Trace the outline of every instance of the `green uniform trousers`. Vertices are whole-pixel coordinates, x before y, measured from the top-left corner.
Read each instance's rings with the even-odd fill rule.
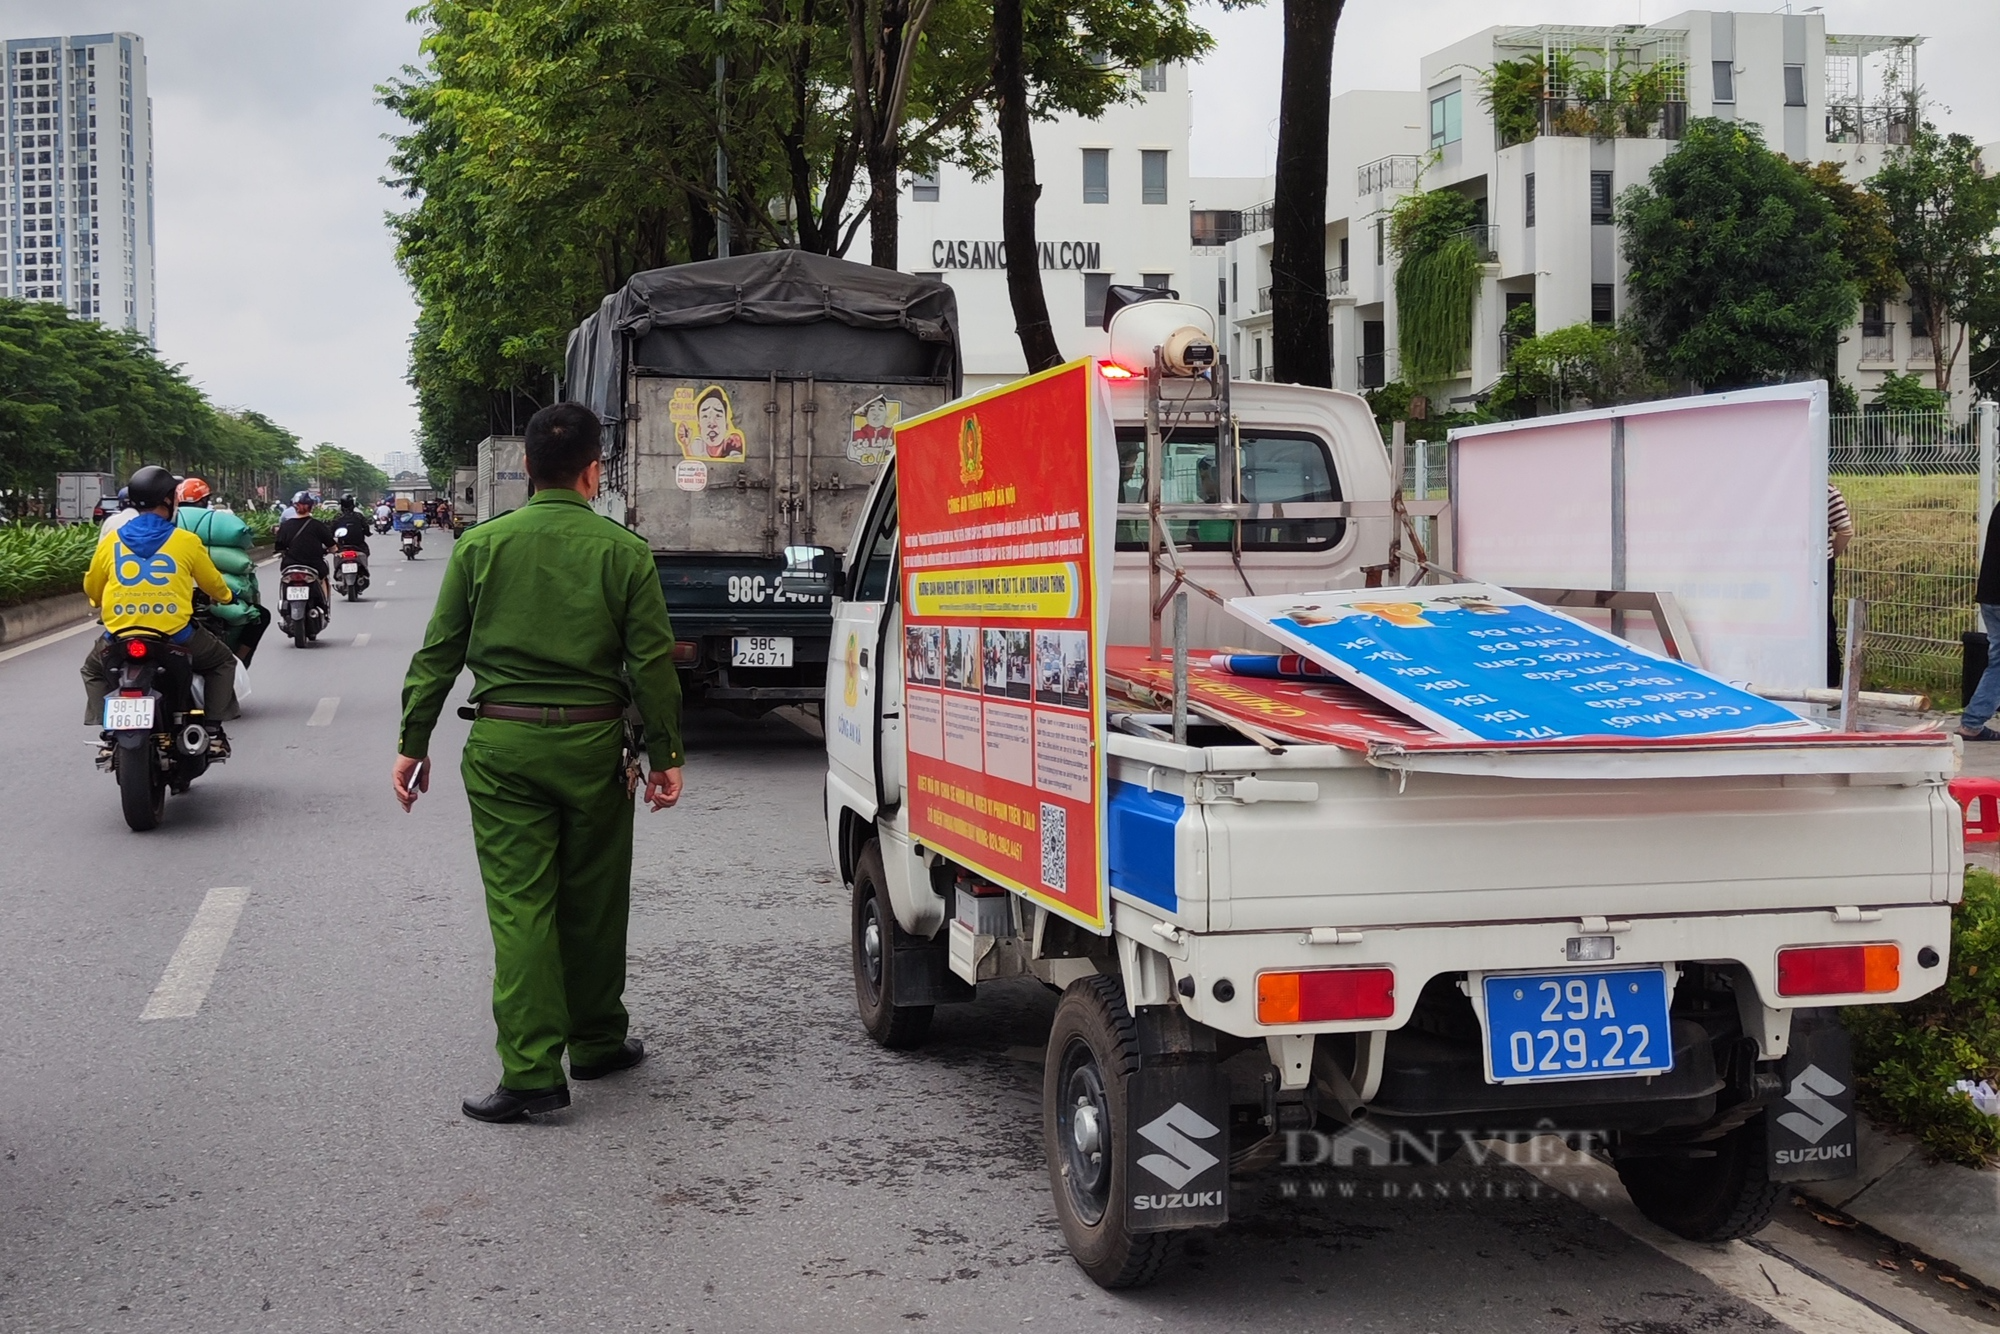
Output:
[[[493,1008],[504,1087],[536,1090],[565,1082],[561,1062],[566,1046],[574,1063],[595,1064],[617,1052],[627,1036],[628,1014],[623,1003],[635,805],[620,773],[623,733],[621,722],[554,725],[481,718],[472,727],[461,762],[495,950]]]

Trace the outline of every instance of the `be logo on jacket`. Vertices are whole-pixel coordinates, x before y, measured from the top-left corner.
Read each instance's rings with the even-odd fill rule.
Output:
[[[149,630],[181,641],[188,636],[197,587],[217,603],[231,602],[233,595],[199,537],[150,512],[137,516],[101,539],[84,580],[84,591],[96,608],[108,633]]]

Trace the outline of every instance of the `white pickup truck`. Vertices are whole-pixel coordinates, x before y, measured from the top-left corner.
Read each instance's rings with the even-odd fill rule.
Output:
[[[1852,1070],[1833,1006],[1907,1001],[1942,984],[1962,861],[1962,817],[1946,789],[1957,762],[1948,736],[1830,733],[1681,742],[1450,743],[1387,710],[1333,742],[1258,738],[1197,709],[1177,744],[1165,717],[1137,703],[1106,732],[1110,931],[1097,935],[926,847],[907,818],[896,473],[877,484],[839,578],[834,637],[861,644],[848,681],[828,678],[826,815],[832,855],[851,891],[852,961],[860,1017],[875,1040],[899,1049],[921,1043],[937,1004],[971,1000],[980,982],[1027,975],[1062,991],[1046,1052],[1043,1134],[1056,1210],[1072,1255],[1104,1287],[1150,1282],[1182,1231],[1227,1221],[1230,1173],[1268,1162],[1313,1129],[1429,1145],[1553,1125],[1610,1158],[1643,1214],[1683,1236],[1714,1241],[1757,1231],[1788,1182],[1853,1172]],[[1120,309],[1112,320],[1113,360],[1154,370],[1109,382],[1124,471],[1110,618],[1113,644],[1147,643],[1146,457],[1159,458],[1161,501],[1211,502],[1219,442],[1237,442],[1240,520],[1191,517],[1172,522],[1180,566],[1209,587],[1272,593],[1357,586],[1388,550],[1391,476],[1375,424],[1361,399],[1333,391],[1212,379],[1230,429],[1160,441],[1163,329],[1203,321],[1194,307]],[[1195,599],[1188,643],[1242,643],[1249,630]]]

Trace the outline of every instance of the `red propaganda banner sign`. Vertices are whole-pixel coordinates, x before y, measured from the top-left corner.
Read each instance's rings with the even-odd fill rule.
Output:
[[[1089,359],[1081,359],[937,410],[895,428],[905,647],[906,790],[913,838],[1094,932],[1108,930],[1103,719],[1103,648],[1106,642],[1117,463],[1108,397]]]

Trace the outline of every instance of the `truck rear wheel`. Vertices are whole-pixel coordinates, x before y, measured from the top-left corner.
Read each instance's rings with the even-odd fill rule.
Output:
[[[857,1006],[867,1033],[884,1047],[906,1050],[918,1046],[927,1034],[934,1015],[934,1005],[896,1005],[895,941],[902,933],[896,923],[888,895],[879,844],[871,840],[857,859],[851,896],[852,950]]]
[[[1126,1179],[1128,1082],[1139,1066],[1140,1052],[1136,1026],[1117,979],[1099,975],[1077,980],[1065,990],[1056,1012],[1047,1048],[1044,1090],[1044,1143],[1057,1215],[1072,1257],[1093,1281],[1107,1290],[1151,1284],[1171,1256],[1178,1232],[1135,1233],[1131,1230],[1130,1189]]]
[[[1700,1242],[1718,1242],[1751,1236],[1765,1227],[1788,1187],[1768,1179],[1765,1122],[1762,1114],[1719,1139],[1689,1147],[1713,1155],[1696,1157],[1679,1154],[1625,1158],[1616,1162],[1619,1176],[1643,1217],[1680,1236]]]

